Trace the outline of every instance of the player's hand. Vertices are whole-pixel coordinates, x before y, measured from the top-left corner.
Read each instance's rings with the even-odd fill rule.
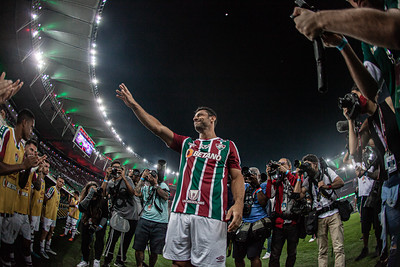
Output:
[[[319,36],[320,36],[323,31],[322,27],[319,22],[318,17],[319,13],[317,12],[310,11],[310,10],[297,7],[295,7],[292,16],[295,16],[294,21],[296,25],[296,29],[310,40],[313,40]]]
[[[29,155],[24,158],[23,165],[25,170],[29,169],[33,167],[35,167],[39,165],[39,157],[36,155]]]
[[[240,225],[242,221],[243,205],[244,204],[234,204],[228,211],[227,215],[226,216],[226,220],[228,221],[233,217],[232,221],[231,222],[228,226],[228,232],[232,232],[237,230]]]
[[[336,47],[340,45],[341,44],[343,39],[343,35],[337,34],[336,33],[324,32],[321,36],[323,43],[325,47]]]
[[[132,95],[124,83],[121,83],[119,86],[120,90],[116,90],[117,95],[116,96],[117,98],[122,99],[126,106],[127,106],[132,109],[134,105],[137,104]]]

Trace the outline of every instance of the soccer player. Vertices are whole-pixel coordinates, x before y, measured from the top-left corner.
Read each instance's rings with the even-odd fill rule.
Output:
[[[66,222],[65,230],[63,234],[60,235],[60,237],[63,237],[67,235],[69,231],[71,231],[72,235],[69,241],[73,241],[77,230],[76,227],[77,222],[79,218],[79,211],[78,207],[79,201],[79,193],[78,191],[74,191],[74,195],[71,199],[69,205],[69,210]]]
[[[63,177],[59,176],[56,181],[56,185],[49,188],[45,195],[45,204],[46,202],[45,212],[43,220],[43,226],[40,243],[40,254],[44,259],[49,259],[48,253],[52,254],[56,256],[58,254],[50,248],[51,243],[51,239],[56,225],[57,213],[59,205],[61,192],[60,191],[63,185],[64,185],[64,181]]]
[[[121,84],[116,92],[118,97],[131,109],[142,124],[165,142],[167,146],[181,154],[181,159],[178,184],[172,207],[167,233],[164,253],[164,257],[173,261],[173,266],[186,266],[192,264],[196,266],[225,266],[227,238],[227,221],[232,220],[228,227],[228,231],[234,231],[239,227],[242,218],[244,194],[244,181],[241,171],[239,155],[235,144],[231,141],[217,137],[215,133],[215,126],[217,122],[217,115],[211,108],[203,107],[197,109],[193,118],[194,126],[200,137],[196,139],[176,134],[147,112],[137,103],[125,85]],[[227,181],[229,173],[232,179],[231,186],[235,204],[227,211],[228,197]]]
[[[1,243],[1,249],[2,261],[5,266],[11,266],[11,260],[10,256],[15,237],[12,217],[14,213],[14,205],[17,195],[17,184],[21,188],[25,188],[31,168],[39,164],[39,159],[37,155],[31,155],[24,157],[24,148],[21,140],[28,140],[32,132],[35,121],[33,113],[25,109],[18,113],[17,123],[15,128],[4,126],[0,128],[0,212]]]
[[[40,220],[42,213],[45,191],[45,181],[44,177],[49,173],[50,164],[48,160],[44,160],[40,166],[39,165],[37,181],[40,182],[40,186],[38,189],[34,188],[32,190],[30,214],[31,222],[31,245],[30,249],[32,254],[37,257],[41,257],[33,252],[34,236],[35,231],[39,231]]]

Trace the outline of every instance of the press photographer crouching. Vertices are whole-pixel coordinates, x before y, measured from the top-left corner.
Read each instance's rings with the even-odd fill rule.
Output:
[[[269,199],[266,196],[266,183],[260,183],[261,178],[260,171],[254,167],[249,168],[243,166],[242,171],[245,181],[245,194],[243,214],[243,222],[236,234],[234,241],[233,257],[235,260],[235,266],[240,267],[245,266],[244,258],[247,256],[251,262],[251,266],[262,266],[260,257],[265,239],[270,236],[270,231],[271,223],[266,212],[265,208]]]
[[[271,246],[271,254],[269,262],[269,266],[280,266],[280,257],[285,241],[287,241],[287,253],[286,266],[294,266],[296,260],[297,248],[299,237],[297,222],[299,216],[293,213],[292,209],[296,201],[293,191],[295,185],[297,181],[297,176],[293,175],[291,171],[292,166],[290,161],[285,158],[281,158],[278,162],[272,161],[267,165],[267,186],[266,191],[268,199],[275,197],[275,201],[273,206],[271,206],[273,227]]]
[[[328,231],[331,233],[332,245],[335,256],[335,267],[345,266],[344,240],[343,231],[343,225],[336,202],[337,195],[334,189],[341,188],[344,184],[343,180],[331,169],[327,167],[325,162],[318,159],[319,158],[311,153],[303,157],[302,161],[296,161],[295,166],[306,176],[302,185],[301,196],[303,198],[308,191],[312,199],[313,216],[310,213],[309,218],[314,218],[315,226],[314,233],[316,233],[318,246],[319,250],[318,255],[318,266],[323,267],[328,266]],[[310,223],[307,220],[307,225]]]
[[[76,267],[84,267],[89,266],[90,261],[89,260],[90,250],[94,235],[97,237],[94,244],[95,254],[95,258],[93,263],[93,267],[100,267],[100,260],[104,246],[104,242],[105,230],[107,226],[108,214],[108,209],[107,198],[104,196],[102,188],[98,186],[95,182],[88,182],[81,193],[81,200],[78,206],[79,210],[82,214],[82,234],[81,232],[82,240],[81,244],[82,260]]]
[[[152,267],[156,265],[158,255],[161,254],[164,246],[168,223],[168,199],[170,194],[169,187],[163,181],[165,166],[165,161],[163,161],[163,165],[159,163],[158,173],[154,170],[149,170],[147,169],[142,173],[141,178],[135,189],[136,194],[143,197],[143,208],[139,215],[141,215],[137,227],[135,234],[135,238],[133,247],[135,251],[136,262],[138,267],[142,267],[144,264],[144,252],[148,243],[150,242],[150,249],[149,266]]]
[[[113,256],[115,245],[121,235],[119,251],[116,262],[119,266],[124,266],[124,259],[126,259],[126,255],[129,244],[126,240],[130,242],[126,236],[131,236],[134,232],[137,224],[138,216],[138,212],[133,197],[135,193],[134,188],[134,184],[131,178],[125,175],[125,168],[121,165],[119,161],[113,161],[106,171],[106,176],[103,181],[102,188],[110,198],[111,205],[110,210],[111,214],[110,223],[110,230],[104,254],[105,255],[104,266],[109,266],[113,258]]]

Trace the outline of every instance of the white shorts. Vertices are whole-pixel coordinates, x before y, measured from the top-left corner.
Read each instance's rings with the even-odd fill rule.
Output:
[[[56,220],[52,220],[45,217],[43,217],[43,229],[47,232],[49,232],[50,228],[51,227],[55,227],[56,225]]]
[[[7,244],[14,244],[14,242],[18,234],[16,227],[13,226],[15,226],[13,216],[9,217],[4,217],[3,220],[2,227],[1,232],[2,230],[1,237],[2,242],[3,242]]]
[[[227,223],[218,220],[195,215],[176,213],[171,213],[166,236],[166,242],[163,254],[164,258],[177,261],[191,261],[192,264],[196,266],[225,266],[226,257],[227,235]]]
[[[17,233],[22,235],[24,239],[29,240],[31,240],[31,231],[30,227],[29,216],[27,215],[16,213],[14,213],[13,218],[13,219],[15,230]]]
[[[40,216],[31,216],[31,231],[39,231],[40,221]]]
[[[72,228],[76,228],[77,220],[78,219],[73,218],[70,216],[68,216],[66,222],[66,227],[69,223],[72,230]]]

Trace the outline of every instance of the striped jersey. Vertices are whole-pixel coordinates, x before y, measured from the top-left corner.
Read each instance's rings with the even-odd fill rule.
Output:
[[[11,165],[19,164],[23,163],[24,149],[22,142],[16,143],[15,132],[13,128],[6,126],[0,126],[0,160],[4,163]],[[17,188],[19,177],[19,173],[18,172],[3,176],[0,176],[0,213],[13,214],[14,212],[14,206],[17,195]]]
[[[172,212],[198,215],[224,221],[227,210],[228,198],[227,184],[229,171],[232,167],[240,170],[240,159],[238,151],[235,145],[232,141],[222,139],[218,137],[211,139],[193,139],[189,137],[178,135],[174,133],[174,140],[170,147],[181,154],[178,183],[171,210]]]

